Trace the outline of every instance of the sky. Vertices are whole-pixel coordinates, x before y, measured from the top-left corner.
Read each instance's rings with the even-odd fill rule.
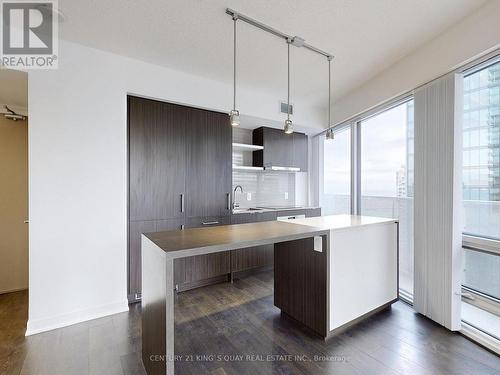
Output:
[[[366,120],[361,123],[361,190],[363,196],[373,196],[396,197],[397,193],[396,172],[406,164],[406,122],[407,108],[404,104]],[[335,140],[325,140],[324,149],[324,194],[349,194],[350,190],[350,129],[335,134]]]

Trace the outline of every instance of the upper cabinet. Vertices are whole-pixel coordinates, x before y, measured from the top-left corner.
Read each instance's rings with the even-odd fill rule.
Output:
[[[163,220],[179,218],[230,215],[230,196],[232,181],[232,131],[227,114],[203,110],[136,97],[128,97],[129,109],[129,199],[130,221]]]
[[[139,221],[178,218],[183,216],[181,205],[181,196],[185,191],[185,179],[186,173],[185,162],[186,158],[184,150],[186,120],[183,107],[157,101],[134,97],[129,97],[129,177],[130,181],[129,192],[130,221]]]
[[[265,127],[261,127],[253,130],[253,144],[263,146],[264,150],[253,151],[253,166],[262,167],[291,167],[300,168],[300,171],[307,171],[308,159],[308,144],[307,135],[300,133],[285,134],[283,130]]]

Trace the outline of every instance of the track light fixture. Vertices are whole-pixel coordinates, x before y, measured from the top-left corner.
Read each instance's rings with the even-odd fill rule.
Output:
[[[293,132],[293,124],[291,120],[290,119],[290,44],[293,40],[287,39],[287,82],[288,80],[287,87],[288,87],[287,92],[287,119],[285,120],[284,127],[284,132],[287,134],[292,134]]]
[[[237,16],[233,14],[233,108],[230,112],[230,122],[231,126],[235,127],[240,125],[240,119],[239,112],[236,108],[236,28]]]
[[[284,33],[259,21],[226,7],[226,14],[232,17],[234,24],[234,78],[233,108],[230,113],[231,125],[238,126],[240,122],[239,113],[236,109],[235,101],[236,95],[236,22],[238,19],[246,23],[285,40],[287,44],[288,62],[288,92],[287,105],[288,103],[287,118],[284,124],[284,131],[287,135],[293,133],[293,124],[290,118],[290,44],[299,48],[304,48],[315,53],[322,55],[328,59],[329,67],[329,98],[328,121],[328,128],[331,130],[331,84],[331,62],[334,56],[320,49],[309,44],[302,38],[298,36],[292,36]],[[332,131],[326,135],[333,138],[333,131]]]
[[[334,135],[333,131],[331,127],[332,126],[331,121],[331,62],[333,58],[332,56],[327,56],[328,64],[328,122],[327,139],[334,139]]]

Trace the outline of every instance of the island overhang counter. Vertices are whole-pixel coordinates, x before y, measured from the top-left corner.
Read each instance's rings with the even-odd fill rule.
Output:
[[[282,312],[315,332],[325,339],[358,320],[389,305],[397,299],[397,259],[398,225],[397,220],[345,215],[339,215],[283,221],[274,221],[150,233],[142,234],[142,356],[144,365],[148,374],[173,374],[175,361],[174,344],[174,259],[269,244],[274,244],[274,303]],[[358,282],[361,277],[367,282]],[[349,285],[353,280],[356,285]]]

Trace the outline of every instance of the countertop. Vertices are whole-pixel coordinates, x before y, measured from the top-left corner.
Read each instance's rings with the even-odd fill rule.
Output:
[[[394,223],[398,221],[397,219],[352,215],[330,215],[332,216],[310,217],[312,218],[287,220],[286,222],[318,228],[324,229],[335,230],[370,225],[388,223]]]
[[[310,207],[292,207],[272,208],[268,208],[256,209],[248,210],[247,208],[243,208],[233,209],[231,214],[259,213],[272,212],[274,212],[302,210],[308,210],[317,209],[321,207],[308,206]]]
[[[333,230],[388,223],[398,221],[394,219],[347,215],[336,215],[332,216],[315,217],[283,221],[271,221],[242,224],[225,225],[213,227],[156,232],[143,234],[161,249],[166,252],[169,258],[180,258],[191,256],[269,244],[300,239],[327,234]]]
[[[166,252],[168,257],[173,258],[180,258],[190,256],[262,245],[294,240],[328,234],[327,230],[308,225],[302,225],[295,223],[275,221],[231,225],[227,225],[205,228],[195,228],[180,230],[157,232],[143,234],[161,249]]]

